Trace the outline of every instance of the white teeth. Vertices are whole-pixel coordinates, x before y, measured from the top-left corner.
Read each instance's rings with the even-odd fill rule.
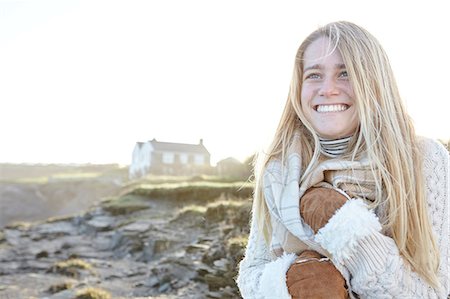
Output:
[[[316,109],[316,111],[320,113],[333,112],[337,112],[344,111],[348,109],[348,106],[344,104],[337,104],[335,105],[318,105]]]

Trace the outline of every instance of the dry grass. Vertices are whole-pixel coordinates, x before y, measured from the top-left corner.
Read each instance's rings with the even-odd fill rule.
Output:
[[[70,282],[63,282],[58,284],[50,286],[48,290],[47,291],[53,294],[60,292],[64,290],[67,290],[73,288],[74,284]]]
[[[241,198],[247,198],[251,197],[254,188],[253,184],[245,182],[233,182],[229,183],[225,182],[182,182],[178,183],[148,184],[137,185],[129,194],[138,195],[153,198],[158,198],[180,200],[194,200],[205,201],[212,200],[224,195],[227,196]]]
[[[101,205],[103,209],[107,211],[113,215],[121,215],[128,214],[132,213],[136,211],[147,209],[149,208],[149,204],[144,200],[141,197],[129,194],[123,196],[117,197],[112,197],[107,199],[103,201]]]
[[[109,299],[111,298],[111,294],[104,290],[99,288],[89,287],[77,291],[76,296],[74,299]]]
[[[83,270],[85,270],[93,274],[95,273],[95,272],[91,264],[81,259],[76,258],[72,258],[67,260],[58,262],[53,265],[49,270],[50,272],[57,273],[67,276],[75,278],[80,277],[81,274]]]
[[[59,269],[63,269],[71,267],[75,268],[88,270],[92,269],[92,265],[89,263],[83,260],[79,259],[69,259],[65,261],[56,262],[55,267]]]

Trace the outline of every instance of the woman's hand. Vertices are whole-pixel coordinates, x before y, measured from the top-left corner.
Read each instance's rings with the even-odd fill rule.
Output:
[[[286,276],[288,290],[293,299],[308,298],[313,298],[317,299],[324,298],[331,298],[341,299],[348,298],[348,293],[345,280],[329,259],[322,256],[318,252],[308,250],[301,253],[294,263],[289,269]],[[347,198],[335,190],[327,188],[309,188],[300,200],[300,214],[304,221],[312,228],[315,233],[326,224],[336,211],[345,204]]]
[[[321,228],[327,224],[329,220],[339,208],[340,208],[346,203],[347,199],[346,197],[333,189],[321,187],[314,187],[307,190],[300,200],[300,213],[302,218],[312,229],[316,233]]]
[[[289,269],[287,273],[287,285],[289,293],[293,299],[313,298],[316,299],[341,299],[348,298],[348,293],[345,280],[329,259],[321,256],[318,252],[308,250],[301,253],[294,263]]]

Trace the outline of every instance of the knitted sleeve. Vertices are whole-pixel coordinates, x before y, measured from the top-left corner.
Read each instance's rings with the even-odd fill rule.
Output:
[[[237,282],[242,298],[264,298],[260,292],[259,282],[266,263],[270,262],[271,259],[269,251],[264,239],[259,236],[258,228],[256,222],[253,216],[251,222],[251,227],[244,258],[239,265],[239,271],[237,279]]]
[[[251,227],[247,247],[245,252],[245,256],[239,265],[239,271],[237,279],[237,284],[242,297],[245,299],[267,299],[271,298],[284,299],[291,299],[291,296],[288,294],[286,282],[286,272],[295,259],[295,254],[286,254],[274,260],[262,236],[258,231],[257,222],[254,215],[251,223]]]
[[[449,154],[441,144],[428,140],[424,145],[423,149],[425,154],[424,165],[424,171],[426,182],[428,205],[432,226],[440,253],[440,264],[438,272],[441,288],[437,290],[428,285],[426,281],[413,271],[400,255],[394,240],[381,233],[381,225],[375,214],[360,200],[349,200],[316,235],[316,240],[333,255],[334,262],[344,265],[351,274],[351,289],[363,298],[446,298],[449,293],[449,270],[450,256],[449,249],[450,245],[449,226]]]
[[[264,239],[263,235],[259,232],[258,225],[258,216],[255,212],[255,203],[252,209],[252,217],[249,236],[244,258],[239,265],[239,271],[237,279],[237,284],[241,294],[244,299],[265,299],[263,298],[292,299],[287,290],[286,277],[286,273],[290,266],[296,258],[296,254],[284,254],[280,257],[276,257],[271,254],[269,246]],[[266,200],[273,200],[273,194],[271,188],[265,188],[264,193]]]

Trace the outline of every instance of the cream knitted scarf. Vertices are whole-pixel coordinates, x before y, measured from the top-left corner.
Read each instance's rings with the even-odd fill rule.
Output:
[[[308,248],[311,248],[324,254],[318,246],[314,244],[312,231],[299,218],[299,200],[308,188],[315,187],[324,187],[333,189],[349,198],[361,198],[368,201],[375,201],[375,181],[372,174],[369,160],[364,157],[356,161],[349,161],[338,158],[328,159],[319,163],[300,183],[301,167],[299,133],[297,133],[289,149],[287,163],[283,166],[277,163],[281,169],[275,171],[280,174],[284,173],[285,178],[276,178],[272,176],[266,180],[267,185],[273,184],[274,194],[274,200],[265,200],[271,214],[272,224],[272,235],[271,250],[276,256],[280,256],[284,251],[297,253]],[[275,168],[274,165],[268,168]]]

